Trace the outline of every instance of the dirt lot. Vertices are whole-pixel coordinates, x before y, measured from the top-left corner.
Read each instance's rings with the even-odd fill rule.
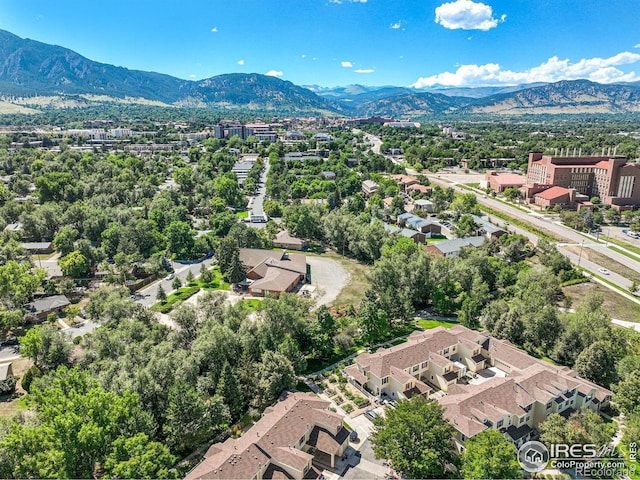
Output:
[[[345,267],[341,259],[329,255],[323,254],[322,256],[310,255],[307,256],[307,262],[311,269],[311,285],[317,288],[318,296],[316,302],[319,305],[329,304],[335,301],[350,281],[351,275]]]
[[[627,321],[636,322],[640,322],[640,305],[634,303],[619,295],[606,287],[596,283],[584,283],[563,288],[564,293],[570,295],[573,300],[573,307],[579,304],[580,300],[584,298],[589,293],[594,291],[600,293],[604,298],[604,309],[612,318]]]

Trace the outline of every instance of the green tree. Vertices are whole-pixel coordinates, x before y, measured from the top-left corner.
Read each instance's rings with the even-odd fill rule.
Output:
[[[229,412],[219,396],[205,401],[201,395],[193,387],[184,381],[178,379],[168,391],[168,403],[163,430],[167,443],[183,453],[202,441],[214,436],[227,426],[230,420]]]
[[[161,302],[167,299],[167,295],[162,285],[159,285],[158,288],[156,296],[156,300],[160,301]]]
[[[296,378],[294,368],[290,360],[280,353],[270,351],[266,351],[262,356],[261,361],[257,368],[258,380],[258,386],[260,393],[259,400],[262,407],[269,405],[280,396],[284,390],[288,390],[294,387],[296,383]]]
[[[578,372],[579,375],[600,385],[608,388],[610,384],[616,380],[616,359],[609,344],[601,341],[598,341],[593,343],[579,354],[574,365],[574,369]]]
[[[229,283],[234,284],[244,281],[246,277],[246,270],[239,257],[239,251],[238,254],[231,258],[231,263],[226,271],[223,272]]]
[[[399,401],[396,408],[387,410],[385,417],[378,417],[374,422],[374,427],[370,437],[376,457],[389,459],[396,471],[408,478],[443,478],[452,476],[458,461],[457,451],[453,441],[454,429],[443,417],[443,407],[434,401],[427,401],[421,396],[414,396],[411,400]]]
[[[216,393],[223,399],[229,410],[232,420],[238,420],[244,412],[246,406],[244,396],[238,382],[238,378],[230,365],[228,361],[224,365],[216,389]]]
[[[152,435],[154,427],[150,415],[139,407],[137,396],[127,392],[120,395],[105,391],[88,374],[76,368],[69,370],[65,367],[60,367],[52,374],[37,380],[31,388],[29,399],[36,413],[29,423],[10,422],[7,433],[0,437],[0,452],[2,475],[17,478],[92,478],[97,474],[97,467],[103,465],[113,443],[119,438],[128,438],[140,433]]]
[[[64,257],[61,258],[57,261],[60,268],[65,276],[76,278],[84,276],[89,273],[90,265],[86,257],[78,250],[74,250]]]
[[[106,478],[129,478],[144,479],[167,478],[179,478],[178,472],[172,468],[177,459],[167,447],[158,442],[152,441],[143,432],[129,438],[119,437],[112,443],[110,452],[106,458],[104,466],[104,474]]]
[[[475,479],[479,480],[490,479],[511,479],[522,478],[522,469],[517,458],[517,451],[513,444],[497,431],[493,429],[487,429],[472,437],[465,442],[465,450],[461,457],[463,477],[467,479]]]
[[[175,276],[173,280],[171,285],[172,287],[172,289],[176,290],[182,287],[182,280],[177,276]]]
[[[167,240],[167,250],[175,254],[176,258],[181,259],[189,259],[194,258],[197,254],[194,250],[195,245],[194,234],[195,233],[187,222],[179,221],[174,221],[169,224],[164,233],[165,233]]]
[[[612,386],[614,393],[613,400],[619,409],[625,414],[640,413],[640,405],[638,402],[638,398],[640,398],[640,376],[634,375]]]
[[[57,233],[53,240],[53,245],[56,251],[60,252],[62,256],[64,256],[70,253],[74,250],[74,242],[79,238],[79,234],[78,230],[69,226],[65,226]]]
[[[20,350],[21,354],[33,360],[35,365],[43,370],[51,370],[61,365],[68,364],[70,355],[71,347],[62,335],[59,334],[56,328],[50,325],[43,325],[29,329],[25,335],[19,338],[21,346]]]

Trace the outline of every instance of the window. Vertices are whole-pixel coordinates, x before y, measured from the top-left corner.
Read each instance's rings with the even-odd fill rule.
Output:
[[[305,436],[303,435],[299,442],[299,445],[303,445],[303,444],[305,440]]]
[[[551,408],[552,404],[551,400],[550,402],[547,403],[546,408],[549,409]]]
[[[503,425],[503,420],[499,420],[501,421],[498,421],[497,426],[496,424],[497,428],[501,428]]]
[[[421,366],[423,369],[426,368],[427,368],[428,362],[427,363],[426,361],[422,363]]]
[[[383,384],[387,384],[389,380],[388,377],[383,377],[381,383]]]
[[[444,355],[448,354],[449,352],[449,348],[445,348],[444,351]]]
[[[415,365],[412,370],[414,372],[418,371],[419,367],[418,365]]]

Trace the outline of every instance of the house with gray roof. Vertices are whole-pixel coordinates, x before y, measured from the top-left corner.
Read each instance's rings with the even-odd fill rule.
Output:
[[[29,320],[36,321],[41,321],[47,318],[48,315],[52,313],[59,314],[71,303],[65,295],[54,295],[35,300],[25,305],[26,315]]]
[[[458,256],[462,248],[469,247],[478,247],[485,241],[485,237],[469,237],[465,238],[458,238],[449,240],[445,240],[425,247],[425,252],[447,257],[451,257]]]

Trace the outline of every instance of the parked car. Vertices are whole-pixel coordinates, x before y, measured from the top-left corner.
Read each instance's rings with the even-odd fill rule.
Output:
[[[373,410],[368,410],[364,412],[365,417],[369,418],[372,422],[373,421],[378,417],[378,414]]]
[[[599,268],[598,271],[603,274],[605,275],[609,275],[611,273],[605,268]]]
[[[350,441],[354,442],[358,440],[358,434],[356,430],[352,430],[349,435]]]
[[[170,280],[174,279],[175,276],[174,273],[171,273],[165,277],[165,280]]]

